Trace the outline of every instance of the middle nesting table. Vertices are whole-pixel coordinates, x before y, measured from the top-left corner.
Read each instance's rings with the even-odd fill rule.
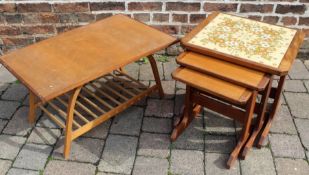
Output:
[[[173,72],[173,78],[182,82],[185,83],[187,88],[185,106],[182,118],[174,129],[171,138],[175,141],[192,120],[194,115],[198,113],[201,108],[201,105],[221,114],[225,115],[238,121],[244,125],[242,134],[234,150],[231,155],[227,165],[230,168],[241,152],[241,151],[246,152],[251,148],[254,140],[262,126],[256,126],[254,132],[250,133],[254,110],[258,114],[258,118],[262,118],[265,113],[268,95],[263,95],[261,101],[261,105],[255,107],[256,99],[258,93],[269,94],[270,91],[272,78],[264,73],[211,57],[188,51],[181,54],[177,59],[177,61],[182,67]]]

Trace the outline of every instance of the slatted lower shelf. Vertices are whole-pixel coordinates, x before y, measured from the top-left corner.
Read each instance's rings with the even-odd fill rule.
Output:
[[[76,102],[74,112],[72,130],[72,139],[74,139],[110,118],[120,112],[124,110],[139,100],[148,95],[153,91],[157,89],[157,85],[150,87],[143,84],[124,73],[119,71],[114,71],[114,72],[99,78],[83,86]],[[68,101],[71,94],[67,93],[50,101],[43,105],[38,106],[57,124],[64,129],[66,125]]]

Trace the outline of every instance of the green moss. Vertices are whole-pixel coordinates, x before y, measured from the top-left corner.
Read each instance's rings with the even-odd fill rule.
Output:
[[[157,61],[165,63],[165,62],[169,62],[169,57],[165,55],[160,55],[157,59]]]
[[[139,60],[135,62],[137,63],[140,64],[147,64],[149,62],[147,57],[144,57]]]

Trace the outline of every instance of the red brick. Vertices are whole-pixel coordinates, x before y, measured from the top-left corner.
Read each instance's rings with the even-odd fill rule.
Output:
[[[4,38],[2,39],[5,46],[10,47],[14,46],[18,46],[19,47],[28,45],[34,43],[34,38],[32,37],[26,37],[21,38]]]
[[[20,31],[21,30],[17,27],[13,26],[1,26],[0,29],[0,35],[17,35],[21,34]]]
[[[58,16],[61,24],[62,23],[78,23],[78,18],[77,14],[73,13],[68,13],[66,14],[59,14]]]
[[[206,17],[206,15],[204,14],[191,14],[190,17],[190,23],[199,23],[203,21]]]
[[[156,22],[169,22],[169,14],[168,14],[157,13],[153,14],[153,21]]]
[[[3,12],[16,12],[16,5],[13,3],[8,3],[4,4],[0,4],[0,10],[1,14]]]
[[[128,5],[128,10],[133,11],[161,11],[162,9],[162,2],[130,2]]]
[[[57,12],[64,12],[68,13],[75,12],[85,12],[89,11],[89,4],[86,2],[82,2],[78,3],[58,3],[53,5],[54,11]]]
[[[57,23],[59,22],[59,18],[56,14],[52,13],[41,13],[39,14],[41,22],[44,23]]]
[[[168,34],[178,34],[179,30],[179,26],[173,25],[154,25],[153,27],[157,28],[159,30]]]
[[[207,12],[217,11],[226,12],[236,12],[238,4],[234,3],[205,3],[204,6],[204,10]]]
[[[260,21],[261,21],[261,16],[251,15],[249,16],[248,17],[248,18],[253,20]]]
[[[125,10],[125,3],[123,2],[94,2],[90,3],[90,9],[91,11],[106,10]]]
[[[200,5],[201,7],[200,3],[193,3],[177,2],[167,2],[166,5],[166,10],[169,11],[199,11],[200,9]]]
[[[175,22],[187,23],[188,21],[188,15],[186,14],[173,14],[172,17],[172,21]]]
[[[80,25],[69,25],[67,26],[62,26],[56,27],[57,32],[58,34],[61,33],[74,29],[80,27]]]
[[[95,20],[95,16],[93,14],[87,13],[78,13],[77,16],[79,22],[91,22]]]
[[[284,5],[278,4],[275,12],[280,14],[293,13],[300,14],[304,14],[304,13],[306,10],[306,6],[304,5]]]
[[[3,14],[0,14],[0,24],[5,24],[6,22],[5,18]]]
[[[53,26],[49,25],[44,25],[46,26],[25,26],[21,27],[21,30],[23,34],[35,35],[36,34],[51,34],[55,33],[55,30]]]
[[[273,11],[273,5],[271,4],[241,4],[240,8],[240,12],[256,12],[265,13],[269,13]]]
[[[39,42],[47,39],[53,36],[38,36],[40,37],[35,37],[35,42]]]
[[[6,14],[5,16],[4,14],[7,23],[11,23],[9,24],[16,23],[21,23],[22,21],[22,16],[19,14]]]
[[[23,19],[24,23],[32,24],[33,23],[57,23],[59,22],[59,18],[56,14],[52,13],[45,12],[43,13],[35,13],[23,14]]]
[[[264,16],[263,21],[264,22],[272,24],[276,24],[278,22],[279,18],[278,16]]]
[[[285,25],[295,25],[297,21],[297,18],[293,17],[291,17],[285,16],[287,17],[282,17],[281,22]]]
[[[148,13],[137,13],[133,15],[133,18],[139,21],[144,22],[149,22],[150,20],[150,14]]]
[[[309,25],[309,17],[300,17],[299,20],[299,25]]]
[[[51,9],[51,4],[47,3],[27,3],[25,4],[18,4],[17,7],[17,11],[22,13],[25,12],[51,12],[52,8]]]
[[[22,16],[24,23],[28,24],[41,23],[42,23],[40,16],[40,13],[25,13],[27,14],[23,14]]]
[[[182,27],[181,25],[181,30],[180,34],[183,35],[184,35],[192,31],[194,27],[195,28],[197,26],[193,25],[183,25]]]
[[[271,1],[278,2],[294,2],[298,0],[273,0]]]
[[[304,28],[301,30],[305,33],[306,37],[309,37],[309,28]]]
[[[95,17],[97,21],[98,20],[104,19],[108,17],[112,16],[112,13],[103,13],[99,14],[95,14],[97,15]]]
[[[309,0],[300,0],[300,2],[307,3],[309,3]]]

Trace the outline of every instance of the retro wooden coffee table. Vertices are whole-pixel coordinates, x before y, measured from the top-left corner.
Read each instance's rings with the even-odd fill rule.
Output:
[[[280,99],[284,84],[285,78],[293,63],[304,38],[304,32],[298,30],[272,25],[218,12],[214,12],[206,19],[202,22],[181,40],[181,44],[188,50],[203,54],[235,64],[236,64],[268,74],[271,79],[275,75],[280,77],[279,82],[277,87],[272,87],[269,93],[261,91],[264,101],[269,98],[274,99],[270,108],[266,113],[259,113],[258,120],[254,130],[251,136],[245,145],[243,153],[241,157],[244,158],[250,148],[253,144],[258,134],[261,134],[257,147],[260,147],[267,136],[277,110],[280,106]],[[256,112],[265,104],[257,103],[256,106]],[[232,82],[244,86],[243,82],[237,81]]]
[[[122,15],[116,15],[83,27],[78,28],[5,55],[1,57],[1,63],[23,83],[30,90],[30,99],[29,122],[34,123],[36,119],[36,109],[40,108],[56,123],[61,127],[65,129],[65,138],[64,157],[68,159],[72,141],[131,105],[157,89],[162,97],[163,92],[156,64],[152,54],[176,42],[176,38],[168,35],[146,25]],[[156,83],[153,87],[148,87],[126,74],[121,68],[122,67],[141,58],[142,57],[149,57]]]

